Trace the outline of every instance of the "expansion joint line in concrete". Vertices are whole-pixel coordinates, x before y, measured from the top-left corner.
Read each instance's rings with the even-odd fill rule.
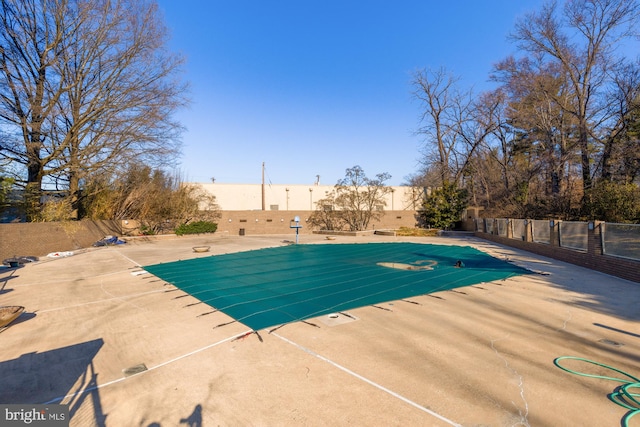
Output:
[[[122,251],[114,250],[116,249],[108,246],[107,247],[108,249],[114,251],[120,256],[133,264],[134,264],[135,267],[141,267],[141,264],[128,257],[121,252]]]
[[[244,336],[248,333],[254,332],[251,330],[251,331],[239,333],[203,347],[177,357],[159,364],[151,367],[146,370],[131,376],[119,378],[96,386],[86,388],[74,393],[52,399],[42,404],[51,404],[61,402],[66,399],[72,398],[78,395],[91,392],[123,381],[145,373],[165,366],[180,360],[209,349]]]
[[[115,297],[108,298],[81,303],[68,306],[58,307],[36,311],[39,314],[67,309],[80,307],[95,304],[111,302],[111,301],[118,300],[124,301],[128,298],[132,298],[145,295],[164,292],[164,289],[156,290],[147,291],[139,293],[131,294]]]
[[[437,413],[381,385],[323,356],[317,353],[312,350],[294,342],[276,333],[272,332],[271,334],[288,343],[323,361],[364,382],[422,411],[429,414],[438,419],[452,426],[461,427],[461,425],[456,423]]]

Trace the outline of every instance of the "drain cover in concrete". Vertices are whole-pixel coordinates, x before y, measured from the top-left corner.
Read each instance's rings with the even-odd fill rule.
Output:
[[[143,363],[124,369],[123,372],[124,376],[126,377],[134,375],[148,370],[148,369],[144,363]]]
[[[355,316],[345,313],[332,313],[325,316],[318,317],[317,319],[324,324],[330,327],[352,322],[359,319]]]

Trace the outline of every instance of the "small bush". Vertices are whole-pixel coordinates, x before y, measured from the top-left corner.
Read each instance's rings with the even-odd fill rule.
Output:
[[[147,225],[144,225],[144,224],[140,226],[140,234],[145,235],[153,235],[157,234],[153,228]]]
[[[73,216],[73,209],[70,200],[66,199],[53,199],[45,202],[37,213],[33,216],[33,222],[50,222],[69,221]]]
[[[179,226],[175,231],[176,235],[194,234],[209,233],[214,233],[217,229],[217,224],[209,221],[197,221],[188,224],[184,224]]]
[[[448,229],[452,227],[456,221],[460,220],[461,214],[466,207],[467,191],[464,189],[460,189],[454,184],[449,183],[432,191],[432,193],[425,198],[422,209],[419,214],[423,225],[427,225],[431,228]]]

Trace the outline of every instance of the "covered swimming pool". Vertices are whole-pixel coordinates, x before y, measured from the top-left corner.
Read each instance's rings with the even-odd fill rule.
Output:
[[[515,275],[526,274],[527,270],[488,255],[472,247],[411,243],[391,243],[302,244],[219,255],[146,266],[145,270],[256,331],[332,313],[480,283],[504,279]]]

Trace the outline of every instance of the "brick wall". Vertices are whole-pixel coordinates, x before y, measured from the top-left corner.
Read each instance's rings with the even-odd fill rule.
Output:
[[[587,252],[575,250],[559,246],[556,227],[551,227],[551,234],[549,244],[532,242],[528,231],[525,240],[518,240],[476,230],[475,236],[508,246],[576,265],[632,281],[640,283],[640,261],[606,255],[602,253],[601,225],[597,222],[588,232],[587,241]]]
[[[256,211],[221,211],[222,216],[218,222],[218,233],[227,233],[231,235],[240,235],[242,230],[245,235],[274,234],[295,234],[295,230],[289,227],[296,215],[300,218],[300,234],[312,234],[313,228],[307,221],[312,211],[268,211]],[[370,222],[369,229],[397,229],[401,227],[407,227],[412,228],[416,226],[416,211],[385,211],[381,220]]]
[[[90,247],[97,241],[108,235],[125,236],[139,234],[137,221],[84,221],[57,223],[18,223],[0,224],[0,263],[5,259],[15,256],[32,256],[43,257],[52,252],[71,251]],[[290,228],[290,222],[296,215],[301,218],[299,234],[312,234],[312,228],[306,221],[312,211],[277,211],[223,211],[219,221],[217,234],[240,235],[240,229],[246,235],[275,234],[290,234],[295,237],[295,230]],[[385,211],[383,219],[370,224],[370,228],[381,229],[396,229],[404,226],[412,228],[416,226],[415,211]]]
[[[0,263],[5,259],[15,256],[32,256],[43,257],[52,252],[71,251],[90,247],[97,241],[108,235],[121,235],[120,221],[76,221],[78,222],[19,223],[0,224]]]

